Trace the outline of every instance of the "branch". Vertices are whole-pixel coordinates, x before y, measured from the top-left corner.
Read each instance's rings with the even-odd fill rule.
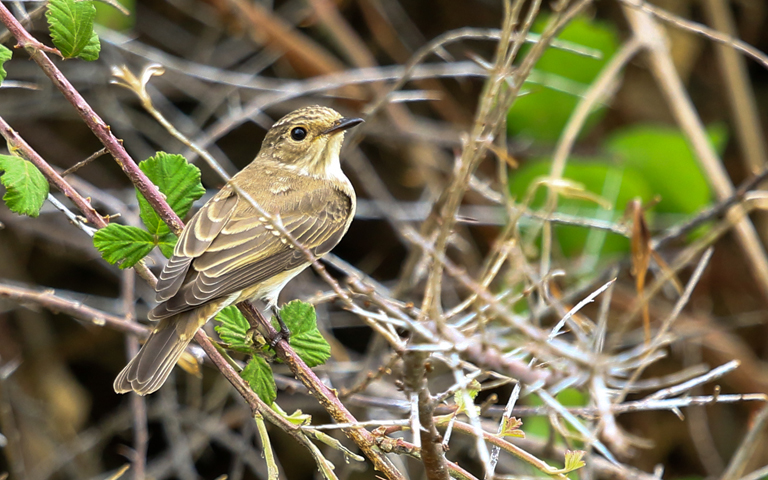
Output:
[[[78,302],[56,296],[54,291],[50,289],[42,291],[33,290],[5,283],[0,283],[0,297],[9,299],[21,304],[26,304],[30,303],[40,305],[55,313],[64,313],[68,315],[91,323],[98,326],[108,326],[118,331],[147,338],[150,329],[137,323],[125,321],[123,317],[111,315]]]
[[[83,120],[113,156],[130,180],[174,233],[180,234],[184,227],[183,223],[167,203],[157,188],[137,166],[110,129],[56,67],[44,52],[45,46],[32,37],[18,22],[4,5],[0,4],[0,19],[57,87],[76,109]],[[294,432],[296,428],[276,413],[260,399],[217,351],[203,331],[198,331],[195,338],[218,368],[248,403],[252,410],[259,413],[289,433]],[[331,391],[319,380],[304,362],[300,360],[284,340],[279,347],[278,352],[294,370],[294,374],[310,389],[334,418],[346,422],[355,422],[354,418]],[[351,437],[377,468],[393,480],[404,478],[389,460],[374,448],[373,438],[369,432],[358,429],[350,429],[345,432]],[[259,320],[252,313],[256,311],[250,304],[243,302],[237,306],[251,322],[260,322],[268,329],[272,328],[263,317]],[[302,434],[297,433],[293,436],[301,443],[308,441]],[[107,225],[100,217],[100,223],[96,223],[100,228]],[[154,287],[156,280],[153,275],[148,281]]]
[[[10,148],[19,153],[24,158],[34,164],[41,172],[52,186],[59,190],[76,205],[90,223],[99,228],[107,227],[108,223],[93,207],[88,200],[84,198],[49,164],[6,123],[4,119],[0,116],[0,133],[6,140]],[[144,263],[140,262],[133,267],[139,275],[149,283],[153,288],[157,281],[155,277]],[[0,3],[0,13],[4,7]]]
[[[665,34],[653,16],[645,10],[636,9],[645,3],[638,0],[624,0],[624,12],[635,36],[642,41],[649,55],[649,65],[658,85],[669,105],[671,112],[687,138],[702,168],[706,172],[711,186],[718,200],[724,200],[733,195],[734,188],[721,160],[710,143],[703,125],[673,63]],[[758,283],[764,298],[768,298],[768,259],[765,251],[749,218],[742,216],[737,208],[728,212],[728,217],[733,220],[736,236],[749,260],[749,266]]]
[[[294,375],[302,382],[336,422],[353,424],[358,422],[342,403],[335,392],[325,385],[294,351],[287,341],[283,339],[275,346],[275,350],[282,361],[288,365]],[[349,428],[343,430],[346,435],[356,443],[366,456],[373,462],[376,469],[391,479],[404,479],[403,475],[394,466],[375,446],[375,438],[368,430],[361,428]],[[258,310],[248,302],[243,302],[237,305],[252,327],[258,328],[260,332],[266,333],[266,338],[275,338],[277,332]]]
[[[101,142],[132,182],[169,227],[177,234],[183,229],[183,223],[173,210],[159,208],[163,205],[167,206],[164,198],[157,188],[138,167],[122,145],[122,141],[117,139],[113,134],[110,128],[90,106],[45,53],[47,47],[31,36],[9,11],[4,4],[0,3],[0,19],[17,40],[19,46],[23,47],[65,97],[75,108],[81,118]]]

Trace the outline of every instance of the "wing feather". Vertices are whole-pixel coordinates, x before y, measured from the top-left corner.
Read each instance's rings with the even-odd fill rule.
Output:
[[[271,224],[258,216],[253,207],[231,190],[224,194],[223,190],[194,216],[182,234],[173,256],[161,274],[158,284],[158,300],[162,302],[150,314],[150,318],[160,319],[189,310],[217,298],[229,295],[308,263],[305,255],[275,233]],[[279,204],[282,208],[271,213],[279,215],[284,227],[302,244],[318,255],[324,255],[337,244],[348,228],[354,207],[353,200],[345,193],[320,182],[316,188],[303,191],[293,191]]]
[[[238,200],[231,188],[225,187],[196,213],[187,225],[180,237],[174,250],[174,254],[160,274],[156,288],[156,301],[161,302],[166,301],[177,294],[187,279],[190,266],[194,258],[204,253],[210,244],[224,227],[234,212]]]

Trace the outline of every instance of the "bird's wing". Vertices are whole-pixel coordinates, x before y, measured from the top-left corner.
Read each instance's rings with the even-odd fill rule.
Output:
[[[219,193],[210,200],[190,219],[182,233],[174,249],[174,253],[160,274],[156,288],[156,301],[162,302],[171,298],[178,293],[183,284],[192,261],[204,253],[225,226],[234,212],[238,201],[238,197],[230,186],[225,186]]]
[[[305,254],[298,250],[249,204],[235,193],[212,207],[207,204],[193,219],[183,233],[173,257],[163,271],[158,287],[158,298],[164,301],[151,312],[150,318],[159,319],[191,309],[217,298],[226,296],[269,279],[274,276],[308,263]],[[281,204],[286,207],[273,214],[279,214],[284,227],[297,241],[319,256],[328,252],[337,244],[346,231],[353,208],[352,199],[346,194],[332,187],[324,186],[307,191],[290,193]],[[229,205],[233,197],[236,204]]]

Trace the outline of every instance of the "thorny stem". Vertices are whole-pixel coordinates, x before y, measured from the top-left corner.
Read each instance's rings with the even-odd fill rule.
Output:
[[[326,386],[295,352],[284,338],[274,347],[281,360],[289,366],[293,374],[307,387],[309,391],[321,404],[336,422],[343,423],[355,423],[356,420],[339,399],[336,393]],[[351,428],[343,432],[354,441],[374,464],[375,468],[385,474],[391,479],[405,479],[395,466],[376,449],[373,435],[365,429]],[[243,302],[237,305],[252,327],[265,334],[265,338],[275,338],[277,332],[266,318],[249,302]]]
[[[83,120],[113,156],[130,180],[153,208],[174,233],[180,234],[184,226],[183,222],[169,206],[157,188],[139,168],[107,126],[44,53],[44,46],[30,35],[18,22],[4,5],[0,3],[0,19],[57,87],[76,109]],[[203,331],[198,331],[194,339],[201,345],[213,362],[247,402],[253,411],[259,413],[306,445],[306,439],[294,426],[276,413],[260,399],[217,351]],[[341,418],[346,422],[355,422],[354,418],[334,395],[298,357],[286,342],[282,341],[278,346],[278,352],[302,382],[307,382],[307,386],[335,418]],[[362,433],[357,429],[350,429],[347,433],[374,464],[376,468],[392,480],[398,480],[404,478],[389,460],[374,448],[373,439],[369,432]],[[237,306],[251,322],[257,321],[249,310],[255,310],[251,305],[244,302]],[[148,269],[149,283],[154,287],[156,280]],[[99,227],[106,226],[104,220],[100,219]],[[262,318],[268,329],[272,327]]]
[[[108,223],[93,207],[88,200],[84,198],[50,165],[33,149],[27,144],[25,140],[0,117],[0,133],[6,140],[9,146],[27,160],[34,164],[41,172],[50,184],[60,191],[74,203],[90,223],[99,228],[105,228]],[[156,280],[152,273],[143,262],[139,262],[133,267],[139,275],[154,287]],[[5,8],[0,3],[0,9]]]
[[[116,138],[109,127],[91,107],[45,53],[46,47],[29,34],[10,12],[4,4],[0,3],[0,19],[17,40],[19,46],[23,47],[65,97],[75,108],[81,118],[102,143],[125,173],[163,220],[175,233],[179,233],[183,227],[183,223],[172,209],[163,209],[159,207],[165,203],[164,197],[157,188],[138,167],[123,146],[121,141]]]

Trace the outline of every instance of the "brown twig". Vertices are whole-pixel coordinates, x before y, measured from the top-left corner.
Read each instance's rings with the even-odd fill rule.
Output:
[[[4,119],[0,116],[0,133],[6,140],[9,146],[19,153],[24,158],[34,164],[41,172],[52,186],[60,191],[74,203],[90,223],[99,228],[105,228],[108,223],[92,206],[89,201],[84,198],[50,165],[33,149],[6,123]],[[154,287],[157,281],[153,274],[141,261],[133,267],[139,275]],[[4,8],[0,3],[0,14]]]
[[[79,319],[101,326],[106,325],[118,331],[141,337],[147,337],[150,329],[133,322],[126,322],[122,317],[111,315],[83,304],[79,302],[65,299],[55,295],[54,290],[37,291],[0,282],[0,297],[7,298],[21,304],[31,304],[40,305],[53,312],[60,312]]]
[[[288,365],[293,373],[309,390],[334,420],[340,423],[353,423],[357,421],[339,399],[336,393],[326,386],[293,350],[284,338],[276,345],[275,349],[280,359]],[[375,448],[374,437],[365,429],[350,428],[344,430],[345,434],[350,437],[374,464],[375,468],[392,480],[404,478],[391,462]],[[252,326],[265,333],[265,338],[275,338],[278,333],[275,329],[253,305],[248,302],[243,302],[237,305]]]
[[[688,20],[642,0],[619,0],[625,5],[630,8],[639,10],[651,15],[658,19],[663,21],[674,27],[701,35],[713,41],[740,51],[755,60],[766,68],[768,68],[768,55],[754,47],[742,41],[727,34],[711,28],[699,23]]]
[[[75,106],[81,117],[111,153],[131,181],[174,233],[179,234],[183,228],[183,223],[168,205],[157,188],[136,165],[107,126],[44,53],[41,44],[26,32],[4,5],[0,4],[0,19],[16,37],[20,45],[26,48],[32,57],[71,103]],[[295,430],[292,424],[286,421],[260,400],[249,387],[215,349],[203,331],[198,331],[195,338],[218,368],[249,404],[254,412],[258,411],[265,417],[289,433]],[[332,416],[343,417],[345,422],[354,421],[353,417],[335,396],[295,354],[285,342],[280,342],[286,344],[277,350],[287,357],[296,360],[290,364],[300,371],[298,375],[300,380],[308,380],[310,390],[317,393],[324,407],[331,408]],[[349,434],[374,464],[376,468],[393,480],[403,478],[391,462],[373,448],[373,438],[352,428]],[[241,304],[237,306],[247,312],[250,305]],[[293,436],[303,442],[303,436],[297,433]],[[270,326],[262,317],[263,322]]]
[[[668,102],[671,112],[691,145],[701,166],[708,176],[708,180],[717,198],[723,200],[732,196],[734,188],[721,160],[708,138],[703,125],[673,63],[665,35],[654,16],[645,9],[640,9],[644,3],[640,0],[623,0],[624,11],[635,36],[641,41],[649,56],[649,65],[658,85]],[[740,214],[737,208],[727,214],[733,219],[734,227],[737,238],[749,260],[748,264],[765,298],[768,299],[768,257],[749,218]]]
[[[375,437],[377,445],[382,451],[389,453],[393,453],[401,455],[406,455],[423,461],[423,449],[414,444],[401,439],[394,439],[381,435]],[[453,462],[448,461],[446,464],[447,469],[451,477],[457,480],[477,480],[477,478]]]
[[[726,211],[738,203],[742,202],[747,194],[768,178],[768,169],[759,174],[743,182],[730,197],[720,201],[716,204],[703,210],[693,218],[685,222],[670,228],[653,238],[652,243],[653,250],[659,250],[674,240],[679,238],[707,222],[715,220],[725,214]]]
[[[63,172],[61,173],[61,177],[64,177],[73,173],[74,173],[81,168],[87,165],[101,156],[107,153],[106,148],[102,148],[85,159],[77,163]]]
[[[132,392],[130,400],[134,434],[133,451],[131,457],[132,474],[135,480],[141,480],[145,479],[146,463],[146,458],[149,438],[147,422],[147,408],[145,398]],[[131,269],[122,271],[121,280],[121,295],[123,299],[123,309],[126,323],[135,323],[135,271]],[[132,358],[138,353],[140,346],[138,339],[134,336],[130,335],[125,338],[128,359]]]
[[[45,53],[46,47],[29,34],[10,12],[5,5],[0,3],[0,20],[16,38],[18,45],[24,48],[62,94],[74,107],[81,118],[109,152],[128,177],[155,210],[162,219],[175,233],[179,233],[183,228],[183,224],[173,210],[160,208],[165,202],[164,198],[157,188],[138,167],[123,146],[121,141],[114,136],[111,129],[91,107]]]

